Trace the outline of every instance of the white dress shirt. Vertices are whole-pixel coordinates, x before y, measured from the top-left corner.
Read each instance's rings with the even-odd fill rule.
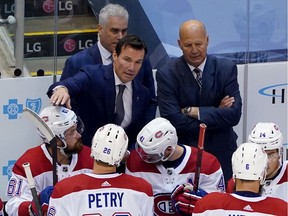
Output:
[[[99,42],[98,40],[97,45],[99,49],[103,64],[103,65],[107,65],[112,63],[112,56],[111,56],[112,54],[101,45],[100,40]]]

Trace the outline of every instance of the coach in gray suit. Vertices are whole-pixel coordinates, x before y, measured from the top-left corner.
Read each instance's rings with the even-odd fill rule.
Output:
[[[226,182],[232,177],[232,171],[231,158],[233,153],[237,147],[236,141],[238,136],[233,130],[233,126],[237,125],[241,117],[242,100],[240,95],[239,86],[237,79],[237,66],[231,62],[211,56],[207,56],[207,50],[209,38],[203,23],[197,20],[190,20],[183,23],[180,28],[178,43],[184,55],[175,59],[166,65],[158,69],[156,74],[158,102],[161,116],[168,119],[176,128],[180,143],[195,146],[197,147],[199,130],[199,123],[205,123],[207,126],[205,141],[205,150],[215,155],[221,164]]]

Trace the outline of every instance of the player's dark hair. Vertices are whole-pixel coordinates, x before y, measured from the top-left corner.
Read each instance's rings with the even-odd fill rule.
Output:
[[[259,180],[252,180],[238,179],[238,180],[243,183],[247,182],[245,183],[249,183],[257,181]],[[260,195],[263,186],[260,184],[259,183],[259,188],[258,192]],[[236,191],[236,182],[234,185],[234,191]]]
[[[122,50],[122,48],[131,47],[134,49],[139,50],[145,49],[144,50],[146,55],[147,51],[147,48],[145,42],[139,37],[135,35],[131,34],[130,34],[128,35],[127,35],[120,40],[119,41],[115,49],[117,56],[119,56]]]
[[[116,165],[111,165],[108,163],[104,162],[100,160],[96,160],[98,164],[103,165],[101,166],[113,167]]]

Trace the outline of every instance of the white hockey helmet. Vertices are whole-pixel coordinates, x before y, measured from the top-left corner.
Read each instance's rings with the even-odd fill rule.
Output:
[[[173,153],[177,145],[178,139],[175,127],[165,118],[158,117],[151,121],[138,133],[137,140],[135,147],[139,155],[145,162],[150,163],[155,163],[160,161],[166,161]],[[170,155],[165,157],[165,150],[171,145],[172,150]]]
[[[43,120],[50,128],[53,131],[56,136],[58,136],[63,143],[65,149],[67,146],[67,144],[65,140],[65,131],[66,131],[77,123],[77,117],[75,113],[71,110],[61,106],[48,106],[41,111],[39,115]],[[43,139],[45,143],[48,143],[48,141],[40,131],[38,130],[40,135]],[[78,129],[79,134],[83,131],[83,128],[80,128],[80,132]]]
[[[128,146],[128,138],[123,128],[117,125],[113,124],[106,124],[106,125],[98,129],[95,134],[92,141],[91,154],[91,156],[94,160],[101,161],[110,165],[114,165],[119,166],[121,161],[123,158],[127,150]]]
[[[283,152],[282,151],[283,143],[283,137],[281,132],[280,131],[278,126],[274,123],[258,123],[252,130],[250,134],[249,133],[248,141],[254,143],[258,144],[262,146],[264,150],[271,150],[278,149],[279,153]]]
[[[260,183],[263,184],[266,176],[267,167],[268,159],[267,154],[266,154],[261,146],[257,144],[253,143],[244,143],[240,145],[239,146],[233,154],[232,157],[232,162],[233,178],[235,178],[247,180],[260,180]]]

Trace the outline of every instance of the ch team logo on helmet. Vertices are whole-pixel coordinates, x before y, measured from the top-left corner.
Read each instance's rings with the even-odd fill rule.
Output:
[[[159,131],[155,133],[155,137],[158,138],[162,137],[163,133],[162,131]]]
[[[275,124],[274,123],[274,128],[275,130],[279,130],[279,127]]]
[[[44,122],[48,122],[49,121],[49,117],[47,116],[43,116],[42,119]]]

